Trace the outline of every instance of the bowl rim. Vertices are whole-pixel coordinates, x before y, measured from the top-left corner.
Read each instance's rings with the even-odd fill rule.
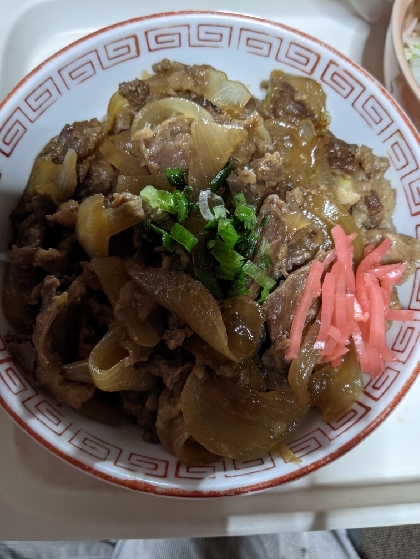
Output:
[[[96,469],[57,447],[34,429],[15,412],[0,394],[0,404],[17,425],[42,446],[65,462],[94,477],[128,489],[166,497],[191,498],[209,498],[242,495],[270,489],[301,478],[332,462],[345,454],[362,441],[384,421],[397,406],[420,374],[420,360],[419,360],[402,387],[380,414],[375,416],[364,429],[336,450],[298,470],[262,482],[226,489],[193,489],[153,485],[143,480],[123,479]],[[420,136],[409,117],[379,81],[361,66],[326,43],[306,33],[285,24],[265,18],[227,11],[207,10],[181,10],[154,13],[121,21],[94,31],[62,48],[39,64],[18,82],[0,103],[0,111],[17,92],[23,86],[46,65],[64,53],[92,38],[134,23],[174,16],[187,16],[230,17],[240,20],[260,23],[289,32],[308,42],[313,43],[328,51],[351,66],[368,80],[375,85],[400,116],[420,147]]]
[[[394,47],[394,51],[401,71],[411,90],[420,103],[420,86],[415,80],[410,67],[404,55],[404,47],[402,37],[403,30],[402,28],[408,9],[416,0],[395,0],[392,11],[390,25],[392,41]]]

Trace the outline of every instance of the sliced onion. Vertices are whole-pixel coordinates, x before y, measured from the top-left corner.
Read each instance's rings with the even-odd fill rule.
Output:
[[[132,262],[127,261],[127,270],[133,279],[159,304],[174,314],[182,320],[198,335],[221,354],[231,360],[238,361],[237,356],[231,352],[228,346],[228,337],[219,306],[211,294],[201,283],[185,273],[159,268],[145,268],[138,266]]]
[[[139,159],[128,153],[108,139],[105,139],[99,147],[99,151],[104,155],[107,160],[123,174],[133,176],[142,175],[144,171]]]
[[[247,131],[240,128],[232,128],[218,124],[209,124],[201,122],[194,122],[191,127],[192,136],[191,147],[191,159],[189,173],[189,185],[204,189],[208,188],[209,183],[222,168],[226,163],[232,153],[247,136]]]
[[[199,105],[190,100],[177,98],[164,98],[147,104],[136,114],[131,129],[133,135],[147,126],[152,127],[162,122],[175,114],[181,114],[198,122],[209,123],[213,123],[214,119],[209,112]]]
[[[106,210],[108,218],[108,232],[110,236],[114,235],[147,219],[148,215],[144,211],[141,197],[137,197],[136,199],[127,201],[116,208],[110,208]]]
[[[127,364],[126,358],[128,354],[127,350],[123,348],[120,342],[125,339],[125,333],[123,327],[119,325],[109,330],[105,335],[95,346],[91,352],[88,361],[89,368],[94,385],[104,391],[136,390],[140,391],[153,389],[157,386],[158,382],[157,378],[144,367],[144,370]]]
[[[219,196],[212,192],[208,189],[209,190],[201,190],[199,194],[199,207],[201,214],[206,221],[210,221],[215,218],[214,214],[210,208],[209,203],[209,199],[216,205],[224,205],[223,199]]]
[[[241,83],[236,81],[227,80],[208,87],[205,91],[205,95],[216,107],[223,109],[238,111],[242,110],[248,102],[251,97],[249,90]]]
[[[131,106],[128,100],[116,92],[112,96],[109,102],[107,111],[106,128],[106,132],[111,131],[114,125],[115,119],[117,115],[125,112],[129,112]]]
[[[59,197],[59,201],[68,201],[72,196],[78,183],[76,166],[77,160],[77,153],[73,149],[69,149],[64,158],[60,171],[55,179],[55,183],[58,187]]]
[[[52,197],[59,203],[67,201],[72,197],[78,182],[76,166],[77,160],[77,154],[73,149],[69,149],[67,152],[61,165],[54,165],[51,161],[49,165],[44,163],[37,168],[38,178],[32,173],[30,181],[33,184],[41,180],[41,172],[45,181],[40,184],[33,187],[34,191],[40,195],[46,194]]]
[[[108,228],[108,216],[104,204],[104,198],[102,194],[94,194],[83,201],[79,207],[75,231],[79,242],[88,255],[92,258],[94,256],[108,256],[109,235]]]
[[[53,163],[51,159],[43,157],[36,158],[36,160],[32,169],[31,174],[29,180],[27,184],[26,190],[30,192],[35,189],[46,183],[53,183],[55,179],[59,173],[61,169],[61,165]]]

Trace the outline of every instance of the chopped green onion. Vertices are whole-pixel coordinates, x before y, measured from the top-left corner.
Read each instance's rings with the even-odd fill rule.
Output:
[[[255,229],[257,223],[257,219],[256,212],[254,208],[246,204],[241,203],[236,207],[234,215],[241,221],[243,222],[245,228],[251,230]]]
[[[244,257],[234,250],[226,245],[218,236],[215,240],[208,243],[211,253],[221,265],[219,268],[219,274],[231,275],[234,272],[238,272],[242,265]]]
[[[258,240],[258,234],[254,231],[246,231],[240,235],[240,237],[235,246],[235,248],[240,254],[246,258],[251,258],[255,250],[256,245]]]
[[[154,210],[151,215],[151,216],[158,225],[162,228],[168,231],[171,229],[175,222],[175,220],[173,216],[167,212],[166,212],[159,210]]]
[[[228,212],[225,206],[223,205],[215,205],[213,209],[213,213],[215,217],[215,219],[224,218],[226,218]]]
[[[247,276],[245,272],[241,269],[237,275],[234,281],[230,287],[228,293],[228,297],[232,297],[241,295],[245,295],[249,293],[249,290],[247,286]]]
[[[165,171],[166,176],[170,185],[174,187],[179,190],[182,190],[185,186],[185,181],[184,174],[181,168],[166,168]]]
[[[239,236],[231,222],[225,218],[220,218],[218,221],[218,233],[220,237],[221,237],[228,247],[233,248],[239,238]]]
[[[215,299],[221,300],[223,297],[219,284],[216,278],[213,273],[206,269],[199,268],[195,268],[194,272],[198,280],[208,289]]]
[[[198,257],[201,269],[211,270],[215,261],[214,258],[209,251],[207,246],[209,235],[201,232],[198,236]]]
[[[189,253],[193,249],[198,242],[197,238],[193,235],[187,229],[181,225],[176,222],[171,229],[170,233],[171,237],[185,248]]]
[[[217,229],[218,223],[218,219],[214,219],[205,224],[204,229],[204,230],[208,230]]]
[[[183,223],[187,218],[189,214],[189,202],[186,196],[177,190],[175,190],[172,195],[173,203],[176,210],[177,220],[178,218],[179,223]]]
[[[227,162],[224,166],[209,183],[210,190],[215,193],[224,183],[229,175],[231,171],[231,163]]]
[[[268,289],[264,288],[263,289],[261,292],[259,300],[259,303],[263,303],[266,299],[270,293],[270,291]]]
[[[265,254],[259,259],[258,264],[258,266],[263,269],[265,270],[269,268],[272,264],[272,260],[269,254]]]
[[[157,209],[171,213],[177,213],[173,203],[173,199],[171,193],[164,190],[158,190],[151,185],[147,185],[140,193],[141,198],[147,202],[153,209]]]
[[[233,202],[235,206],[236,207],[241,204],[242,204],[246,205],[247,203],[245,197],[243,193],[238,193],[233,196]]]
[[[162,244],[168,251],[173,252],[175,244],[175,242],[171,237],[168,232],[160,228],[149,222],[147,226],[148,229],[160,235],[162,239]]]
[[[266,274],[267,273],[258,266],[249,260],[243,265],[244,272],[254,279],[260,286],[269,291],[276,285],[276,281]]]
[[[267,215],[263,217],[259,224],[259,227],[264,228],[268,223],[270,219],[270,217],[271,216]]]

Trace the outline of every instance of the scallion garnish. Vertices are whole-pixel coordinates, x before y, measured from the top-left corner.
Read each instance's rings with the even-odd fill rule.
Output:
[[[228,297],[231,297],[248,294],[249,290],[247,286],[247,276],[245,272],[241,269],[235,278],[229,289],[228,293]]]
[[[276,281],[266,274],[266,272],[258,266],[249,260],[243,265],[244,272],[254,279],[260,286],[269,291],[276,285]]]
[[[231,171],[231,163],[227,162],[224,166],[209,183],[210,190],[215,193],[224,183],[229,175]]]
[[[270,219],[270,217],[269,215],[265,215],[260,222],[259,225],[260,228],[264,228],[268,223]]]
[[[236,218],[243,222],[245,228],[249,230],[254,230],[257,224],[257,218],[255,209],[247,204],[240,203],[237,206],[234,214]]]
[[[147,185],[140,193],[141,198],[146,201],[145,202],[149,204],[152,209],[157,209],[171,213],[176,213],[175,207],[174,207],[172,194],[170,192],[163,190],[158,190],[151,185]]]
[[[166,176],[170,185],[174,187],[179,190],[181,190],[186,186],[184,174],[181,168],[166,168],[165,171]]]
[[[217,236],[216,239],[208,244],[211,253],[220,264],[219,273],[231,276],[232,272],[237,273],[241,268],[244,257],[228,246]]]
[[[187,218],[189,214],[189,208],[190,204],[186,196],[177,190],[172,193],[173,204],[175,208],[178,222],[182,224]]]
[[[149,222],[148,222],[147,226],[148,230],[152,231],[160,235],[162,239],[162,244],[168,251],[173,252],[175,246],[175,242],[167,232],[159,227],[158,227],[153,224]]]
[[[189,253],[195,247],[198,242],[197,238],[184,227],[176,222],[171,229],[170,234],[171,237],[185,248]]]
[[[236,244],[235,248],[240,254],[246,258],[250,258],[253,256],[258,239],[258,234],[254,231],[248,230],[240,234],[239,239]]]
[[[231,222],[231,221],[225,218],[220,218],[218,221],[218,233],[220,237],[221,237],[228,247],[233,248],[239,238],[239,236]]]

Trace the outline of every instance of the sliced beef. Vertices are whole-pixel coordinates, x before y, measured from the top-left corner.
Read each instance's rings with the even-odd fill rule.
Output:
[[[61,164],[68,150],[71,149],[76,152],[78,161],[81,161],[93,152],[103,138],[104,134],[102,126],[98,119],[95,118],[87,121],[76,122],[72,124],[66,124],[58,136],[51,141],[44,149],[40,155],[50,157],[54,163]]]
[[[278,286],[274,292],[269,295],[263,305],[263,309],[267,318],[267,322],[273,349],[278,358],[284,359],[285,352],[289,344],[290,330],[293,318],[300,302],[309,272],[310,265],[308,264],[292,273]],[[313,321],[318,311],[319,301],[315,300],[309,312],[305,323],[308,324]]]
[[[270,111],[273,117],[296,123],[302,120],[315,120],[316,116],[312,109],[303,101],[297,98],[295,89],[288,83],[282,79],[275,79],[270,82],[269,98],[270,104]]]
[[[114,188],[116,184],[118,174],[109,162],[98,153],[90,163],[89,170],[83,183],[78,186],[75,193],[75,198],[80,202],[91,195],[99,193],[106,195],[110,193]]]
[[[34,381],[34,377],[37,358],[37,353],[35,349],[30,335],[9,334],[6,338],[8,349],[15,363],[20,367],[30,380]]]
[[[167,359],[160,355],[155,355],[151,361],[151,372],[162,379],[167,388],[172,389],[179,380],[185,378],[193,370],[194,363],[188,361],[184,363],[176,359]]]
[[[77,201],[71,199],[68,201],[61,204],[56,211],[46,217],[47,222],[51,224],[56,224],[61,225],[64,227],[74,228],[76,224],[79,205]]]
[[[350,175],[355,171],[358,166],[358,161],[356,157],[357,145],[349,144],[342,140],[337,138],[333,134],[329,134],[330,139],[325,148],[326,150],[326,157],[330,167],[335,173],[343,175]]]
[[[147,97],[149,93],[149,88],[148,83],[144,81],[137,78],[129,82],[123,82],[119,85],[118,92],[120,95],[127,99],[130,104],[135,112],[139,111],[145,104]]]
[[[281,274],[280,269],[284,266],[283,262],[286,254],[286,248],[285,244],[286,236],[286,232],[285,211],[287,211],[285,203],[275,194],[271,194],[265,198],[258,214],[258,220],[259,222],[268,216],[268,221],[261,231],[253,259],[257,265],[262,258],[269,256],[271,262],[266,269],[267,274],[278,279]]]
[[[156,126],[153,130],[145,129],[138,134],[139,146],[139,150],[143,159],[142,164],[146,165],[152,174],[163,173],[166,168],[174,168],[179,167],[183,170],[188,171],[191,153],[191,120],[183,116],[176,116],[166,120],[161,124]]]
[[[163,337],[169,349],[173,350],[180,346],[184,343],[185,339],[193,335],[193,331],[184,323],[177,317],[171,313],[169,313],[168,322],[168,329],[164,332]]]

